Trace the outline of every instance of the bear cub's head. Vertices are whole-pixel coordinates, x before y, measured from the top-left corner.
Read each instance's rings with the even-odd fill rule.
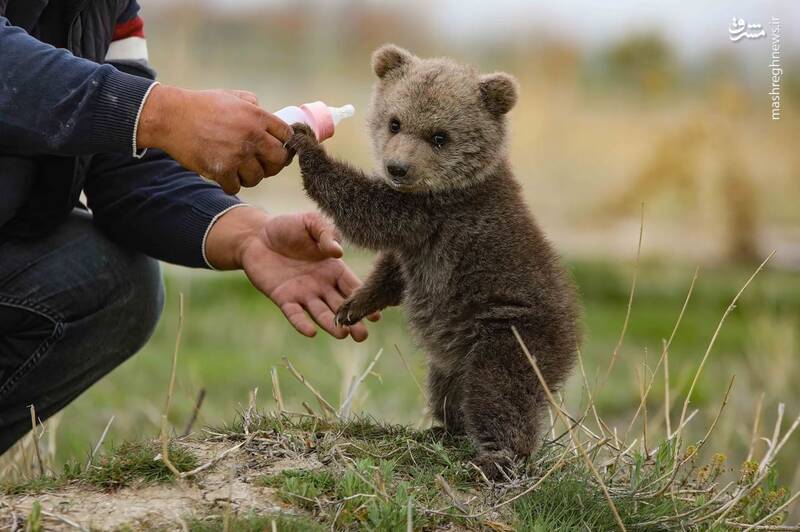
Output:
[[[389,44],[373,52],[372,65],[377,78],[368,118],[379,175],[392,187],[403,192],[441,191],[466,187],[485,178],[504,157],[505,133],[505,114],[511,110],[517,99],[516,81],[506,73],[479,74],[475,69],[444,58],[422,59],[399,47]]]

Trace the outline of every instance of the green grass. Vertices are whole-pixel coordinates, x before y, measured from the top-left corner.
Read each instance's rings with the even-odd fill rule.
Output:
[[[7,495],[17,495],[25,493],[37,493],[62,487],[69,483],[87,485],[110,490],[117,489],[137,483],[151,484],[156,483],[172,482],[175,478],[162,461],[154,459],[161,453],[161,444],[154,441],[134,441],[126,442],[118,446],[113,446],[106,452],[95,458],[91,465],[87,467],[75,460],[70,460],[63,465],[61,472],[23,480],[9,480],[0,482],[0,493]],[[169,449],[170,460],[179,471],[189,471],[198,465],[198,459],[189,451],[180,445],[170,444]]]
[[[717,510],[741,489],[745,494],[726,516],[724,530],[737,529],[770,516],[789,496],[769,463],[764,476],[759,475],[756,463],[746,463],[740,468],[731,468],[719,453],[706,463],[695,454],[696,445],[684,446],[675,439],[651,442],[653,453],[619,453],[607,439],[595,440],[588,453],[603,482],[599,484],[567,438],[545,444],[539,453],[510,472],[508,482],[489,484],[470,463],[475,451],[467,439],[444,434],[439,430],[417,431],[406,426],[383,423],[367,416],[340,420],[251,412],[246,425],[243,417],[228,425],[212,429],[215,439],[242,443],[240,459],[250,460],[254,466],[270,468],[263,456],[279,456],[295,463],[296,467],[264,474],[252,481],[254,486],[273,488],[286,507],[281,514],[242,512],[211,505],[183,518],[191,531],[222,530],[245,531],[270,529],[274,520],[279,530],[405,530],[409,517],[415,529],[463,528],[532,531],[615,530],[618,522],[602,488],[606,488],[623,523],[632,530],[707,530]],[[38,493],[67,483],[113,488],[140,482],[165,482],[173,477],[154,455],[154,442],[122,445],[100,459],[87,474],[74,468],[46,481],[5,491],[9,493]],[[178,444],[172,444],[171,457],[181,470],[195,465],[194,457],[182,455]],[[787,516],[783,511],[770,519],[770,524],[782,524]],[[204,472],[187,480],[202,489]]]
[[[276,475],[259,478],[258,485],[276,488],[284,501],[310,512],[323,508],[321,517],[328,524],[335,517],[337,526],[373,530],[405,530],[409,497],[417,504],[430,507],[446,502],[436,479],[440,475],[450,485],[459,489],[480,489],[480,479],[469,463],[475,451],[466,439],[446,436],[442,440],[439,431],[416,431],[405,426],[382,423],[368,417],[357,418],[344,423],[333,423],[306,419],[296,422],[285,419],[265,417],[255,429],[302,435],[312,433],[312,447],[323,456],[331,455],[334,467],[314,470],[285,470]],[[445,519],[434,516],[419,516],[415,522],[428,526],[462,522],[458,517]]]
[[[64,472],[59,475],[48,475],[22,480],[7,480],[0,483],[0,493],[7,495],[18,495],[30,493],[38,493],[59,488],[63,486],[70,480],[74,478],[69,464],[65,468]]]
[[[321,532],[325,529],[317,523],[307,518],[287,515],[261,515],[248,513],[243,515],[232,515],[228,520],[226,529],[225,518],[216,516],[209,519],[191,518],[187,520],[188,529],[192,532],[214,532],[226,530],[230,532],[259,532],[270,530],[274,523],[277,530],[281,532]]]
[[[134,482],[153,483],[172,481],[174,477],[163,461],[155,459],[161,452],[161,444],[153,441],[144,442],[128,441],[113,449],[99,459],[97,464],[90,466],[83,478],[88,483],[102,488],[113,489],[124,487]],[[198,459],[190,452],[179,445],[169,445],[169,459],[178,471],[189,471],[198,465]]]
[[[290,469],[258,478],[255,484],[275,489],[283,501],[328,527],[345,530],[404,530],[410,504],[415,529],[462,526],[473,529],[494,526],[526,531],[616,530],[616,521],[603,492],[589,468],[569,450],[565,453],[559,445],[547,444],[538,455],[512,473],[513,481],[488,487],[469,462],[475,451],[467,440],[442,434],[438,431],[418,431],[364,417],[345,422],[267,415],[250,425],[249,432],[262,431],[273,441],[279,436],[288,455],[314,453],[323,465],[310,469]],[[753,486],[752,492],[731,510],[725,521],[737,523],[755,523],[772,512],[789,496],[773,470],[756,486],[754,465],[747,463],[740,470],[729,466],[725,457],[718,452],[708,463],[694,456],[694,445],[677,452],[674,440],[653,442],[658,451],[649,456],[634,452],[631,459],[623,458],[602,443],[591,454],[624,524],[631,529],[658,530],[674,529],[705,530],[714,517],[706,518],[717,507],[711,498],[718,493],[720,501],[740,487]],[[236,424],[216,430],[236,439],[241,437],[242,426]],[[619,458],[613,466],[603,467],[610,454]],[[783,523],[785,512],[772,519],[771,524]],[[676,514],[688,514],[691,518],[675,518]]]
[[[57,464],[88,455],[112,415],[116,416],[107,441],[120,441],[158,434],[162,402],[166,392],[177,323],[177,294],[185,293],[186,317],[170,421],[178,432],[185,426],[201,387],[208,392],[195,427],[222,423],[243,409],[252,388],[260,387],[259,406],[271,406],[269,368],[278,366],[283,395],[289,409],[302,412],[301,401],[315,402],[306,389],[281,368],[284,355],[333,403],[338,403],[351,378],[382,347],[385,354],[375,369],[380,378],[368,377],[354,408],[392,422],[417,424],[425,403],[393,347],[397,344],[419,381],[425,383],[425,355],[412,344],[401,309],[388,309],[379,323],[370,325],[370,338],[363,344],[333,340],[322,333],[310,340],[294,332],[275,307],[238,274],[208,274],[188,276],[169,268],[166,275],[167,304],[161,324],[145,349],[83,395],[65,411],[57,429]],[[726,450],[732,458],[743,456],[755,399],[765,390],[765,419],[770,420],[777,401],[786,401],[789,414],[800,407],[793,385],[800,376],[800,347],[796,331],[800,330],[800,288],[794,273],[767,269],[755,279],[724,326],[690,405],[701,409],[700,418],[711,418],[731,374],[738,375],[730,408],[732,417],[746,420],[745,427],[729,425],[720,428],[727,435]],[[643,260],[626,338],[614,373],[597,400],[598,408],[622,430],[640,396],[636,373],[645,357],[652,369],[681,309],[695,267]],[[576,261],[569,263],[584,305],[586,338],[582,352],[590,382],[604,371],[618,338],[624,318],[633,270],[630,264]],[[691,301],[670,350],[672,397],[680,401],[725,307],[753,270],[750,266],[702,267]],[[791,441],[779,469],[793,476],[800,446]],[[657,416],[664,387],[660,375],[654,385],[651,417]],[[358,273],[368,273],[371,257],[356,253],[350,259]],[[564,391],[568,401],[580,400],[580,377],[578,373]]]
[[[367,529],[380,530],[395,530],[402,529],[406,522],[406,509],[409,493],[413,489],[408,480],[398,483],[391,499],[387,501],[378,497],[379,492],[368,479],[372,478],[375,482],[384,485],[391,482],[395,473],[395,465],[392,461],[364,459],[355,463],[351,471],[346,471],[340,478],[327,471],[285,471],[276,478],[269,479],[273,486],[277,487],[284,500],[310,511],[317,506],[317,500],[323,497],[339,500],[337,524],[341,526],[356,525]]]
[[[42,521],[43,521],[41,504],[38,501],[33,503],[30,513],[25,521],[25,532],[42,532],[44,529]]]

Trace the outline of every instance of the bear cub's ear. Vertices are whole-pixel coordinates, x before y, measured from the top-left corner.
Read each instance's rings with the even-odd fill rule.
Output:
[[[372,68],[377,76],[382,79],[390,73],[396,71],[409,64],[414,60],[414,56],[408,51],[393,44],[385,44],[373,52],[372,57]]]
[[[479,82],[479,87],[482,101],[491,114],[498,116],[505,114],[511,110],[516,103],[518,90],[516,80],[509,74],[499,72],[497,73],[482,75]]]

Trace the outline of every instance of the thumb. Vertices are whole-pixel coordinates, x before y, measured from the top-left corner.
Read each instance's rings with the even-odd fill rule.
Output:
[[[340,237],[338,230],[329,222],[317,213],[307,213],[304,217],[306,228],[311,237],[316,241],[319,249],[326,257],[339,258],[343,256],[343,249],[339,241]]]

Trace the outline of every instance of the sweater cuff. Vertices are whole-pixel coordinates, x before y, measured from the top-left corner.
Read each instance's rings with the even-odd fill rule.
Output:
[[[155,86],[160,83],[156,81],[150,85],[144,95],[139,107],[134,124],[134,129],[132,135],[132,154],[134,158],[139,159],[143,158],[148,148],[139,149],[137,145],[137,137],[139,124],[142,112],[148,97]]]
[[[92,127],[89,139],[94,152],[122,152],[135,154],[135,133],[139,115],[145,99],[155,82],[149,79],[121,72],[109,65],[108,72],[99,89],[97,99],[97,105],[93,114]]]
[[[201,247],[203,259],[207,267],[212,270],[217,271],[217,269],[209,262],[206,250],[206,245],[208,236],[212,228],[221,217],[232,209],[239,207],[249,206],[249,204],[243,203],[238,203],[229,206],[217,214],[213,218],[207,227],[202,240],[202,245]]]
[[[224,194],[220,189],[218,193],[206,195],[193,203],[190,213],[182,220],[183,230],[186,234],[182,240],[191,248],[186,250],[184,256],[191,257],[187,266],[204,268],[214,270],[215,268],[208,262],[205,248],[208,235],[213,226],[221,216],[236,207],[245,206],[237,197]]]

